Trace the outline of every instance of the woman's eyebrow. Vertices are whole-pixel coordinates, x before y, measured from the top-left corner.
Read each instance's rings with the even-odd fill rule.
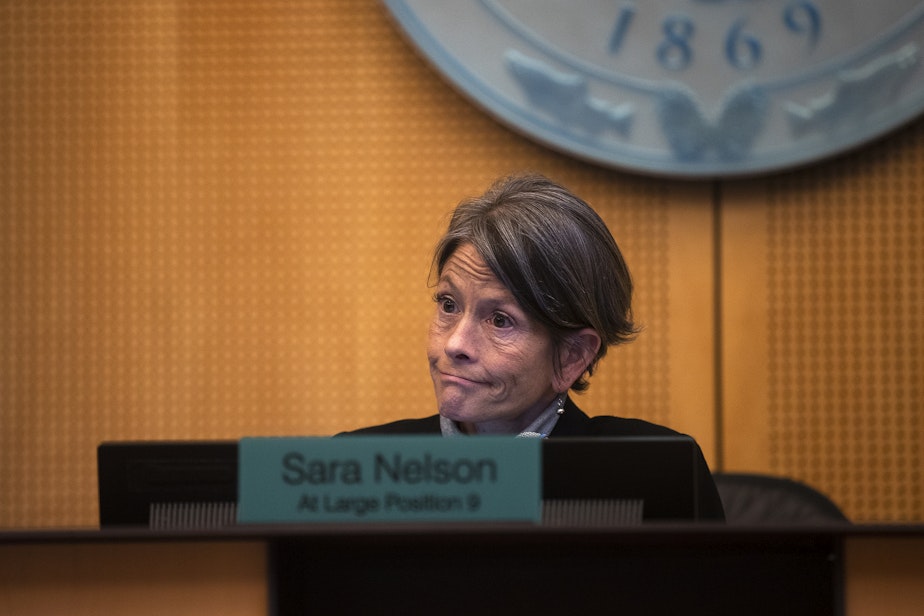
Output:
[[[449,287],[452,290],[457,290],[457,285],[453,282],[451,274],[444,273],[437,279],[436,286],[444,285]]]

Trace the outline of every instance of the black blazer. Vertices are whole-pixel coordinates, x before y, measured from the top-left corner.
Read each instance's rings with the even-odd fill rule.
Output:
[[[672,429],[642,420],[605,416],[589,417],[568,397],[564,412],[559,418],[549,437],[626,436],[676,436],[681,434]],[[434,435],[441,434],[439,414],[417,419],[405,419],[343,433],[343,435]],[[697,444],[696,450],[698,457],[699,509],[702,520],[724,521],[724,512],[717,488],[701,451]]]

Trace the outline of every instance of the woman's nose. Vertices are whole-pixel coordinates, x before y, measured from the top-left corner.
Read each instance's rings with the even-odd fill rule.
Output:
[[[476,330],[475,325],[470,318],[464,317],[456,321],[455,325],[448,333],[445,346],[445,353],[453,359],[462,360],[470,360],[476,358]]]

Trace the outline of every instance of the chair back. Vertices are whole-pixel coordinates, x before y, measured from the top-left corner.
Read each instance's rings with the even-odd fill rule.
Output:
[[[744,525],[781,524],[785,525],[847,523],[849,519],[834,502],[820,491],[804,483],[787,478],[755,473],[712,473],[724,507],[727,524]]]

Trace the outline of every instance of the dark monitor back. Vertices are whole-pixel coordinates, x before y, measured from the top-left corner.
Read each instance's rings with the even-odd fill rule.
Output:
[[[681,436],[672,437],[609,437],[549,439],[543,442],[543,498],[546,503],[556,500],[596,501],[602,503],[641,502],[643,521],[698,520],[697,446],[692,438]]]
[[[97,459],[100,521],[101,527],[118,526],[152,526],[152,510],[159,506],[184,504],[204,507],[219,505],[232,508],[236,507],[238,492],[237,441],[148,441],[144,442],[104,442],[97,447]]]
[[[687,437],[550,438],[542,442],[543,522],[549,522],[555,510],[560,523],[597,524],[697,519],[696,444]],[[237,497],[237,443],[233,441],[190,442],[163,441],[159,442],[108,442],[100,444],[97,451],[99,491],[100,523],[102,527],[117,526],[187,527],[233,524]]]

